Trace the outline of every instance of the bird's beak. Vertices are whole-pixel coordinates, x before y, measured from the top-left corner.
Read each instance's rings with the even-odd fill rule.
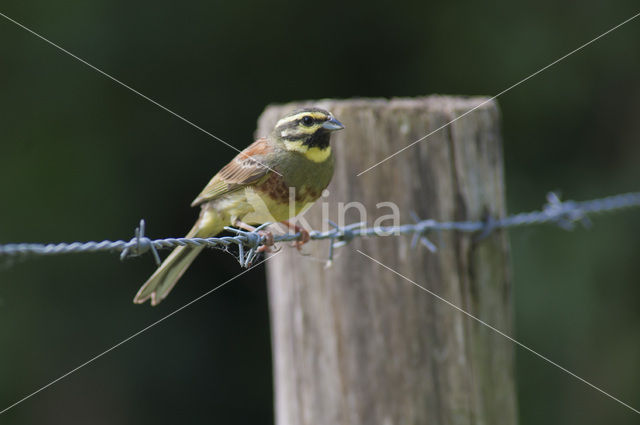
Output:
[[[326,121],[322,124],[322,128],[329,131],[335,131],[339,130],[344,129],[344,125],[341,124],[338,120],[333,117],[330,118],[330,119]]]

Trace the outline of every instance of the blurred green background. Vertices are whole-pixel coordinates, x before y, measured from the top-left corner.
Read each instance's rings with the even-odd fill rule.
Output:
[[[366,96],[411,96],[431,94],[493,95],[638,12],[636,1],[494,1],[305,3],[278,1],[84,1],[4,0],[1,11],[239,148],[251,142],[257,117],[268,103],[310,98]],[[0,242],[44,242],[130,238],[139,219],[146,218],[151,237],[180,236],[191,226],[197,212],[187,206],[211,175],[234,155],[233,151],[0,17]],[[0,421],[7,424],[271,423],[273,415],[269,323],[263,270],[258,268],[6,413]],[[564,197],[578,200],[640,189],[640,18],[623,27],[501,97],[509,211],[539,209],[548,190],[560,190]],[[568,232],[546,226],[511,232],[515,295],[516,338],[633,406],[640,409],[640,212],[631,211],[595,219],[593,229]],[[131,304],[134,293],[154,267],[150,256],[121,263],[116,255],[95,254],[29,259],[0,269],[0,410],[239,272],[234,258],[213,250],[202,255],[168,299],[156,309]],[[634,413],[527,352],[516,349],[520,424],[631,424],[640,421]]]

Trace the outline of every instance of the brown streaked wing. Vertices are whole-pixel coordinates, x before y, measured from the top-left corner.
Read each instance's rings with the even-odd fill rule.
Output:
[[[228,164],[217,173],[192,203],[192,207],[217,198],[227,193],[256,182],[269,173],[269,168],[261,163],[265,155],[273,151],[273,147],[266,137],[257,140],[240,153]]]

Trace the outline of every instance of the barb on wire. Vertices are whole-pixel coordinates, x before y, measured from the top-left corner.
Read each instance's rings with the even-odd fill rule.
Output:
[[[578,223],[587,227],[592,224],[588,216],[633,207],[640,207],[640,191],[580,202],[574,201],[561,201],[556,193],[547,194],[547,203],[541,210],[513,215],[502,218],[489,217],[483,221],[440,222],[432,219],[422,220],[413,214],[415,223],[396,226],[365,227],[365,223],[356,223],[341,227],[330,221],[332,229],[325,232],[310,231],[310,240],[330,239],[329,263],[333,258],[334,249],[347,244],[355,238],[406,235],[413,235],[412,245],[416,245],[418,241],[430,251],[435,252],[438,247],[425,236],[430,232],[457,231],[478,234],[478,238],[485,238],[496,230],[537,225],[548,223],[557,225],[566,230],[572,230]],[[238,259],[242,267],[249,267],[259,254],[258,248],[265,244],[265,236],[257,232],[270,224],[265,223],[254,231],[249,232],[230,227],[225,228],[236,236],[201,238],[175,238],[151,239],[145,235],[145,221],[141,220],[133,238],[128,241],[121,240],[115,241],[59,243],[55,244],[24,243],[0,245],[0,257],[13,257],[31,255],[52,255],[87,252],[120,252],[121,259],[138,256],[151,251],[157,264],[161,261],[157,251],[186,245],[216,248],[227,250],[234,245],[238,250]],[[293,234],[276,235],[273,239],[274,243],[298,240],[303,236],[299,233]]]

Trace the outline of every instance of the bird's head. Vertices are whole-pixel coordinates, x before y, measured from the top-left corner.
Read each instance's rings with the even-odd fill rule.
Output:
[[[277,122],[273,132],[273,137],[277,140],[283,143],[286,150],[299,152],[316,162],[324,161],[330,155],[330,136],[332,132],[345,128],[331,113],[323,109],[317,108],[305,108],[296,110],[285,116]]]

